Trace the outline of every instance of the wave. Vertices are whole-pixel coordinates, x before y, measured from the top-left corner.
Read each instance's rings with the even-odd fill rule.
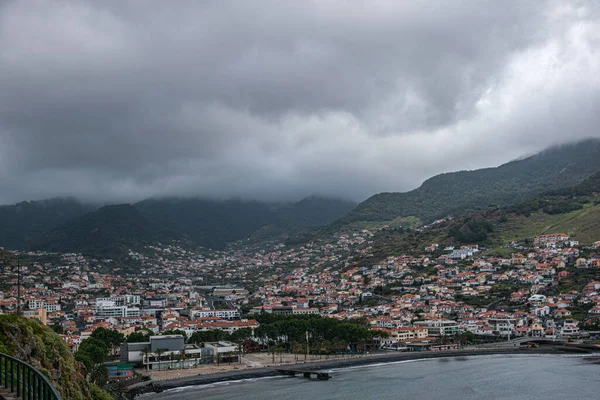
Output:
[[[256,378],[251,378],[235,380],[231,380],[206,384],[188,386],[184,386],[176,388],[165,390],[163,393],[167,394],[172,393],[183,392],[211,388],[227,386],[234,384],[247,383],[260,381],[264,380],[275,379],[290,378],[287,376],[282,376],[271,376]]]

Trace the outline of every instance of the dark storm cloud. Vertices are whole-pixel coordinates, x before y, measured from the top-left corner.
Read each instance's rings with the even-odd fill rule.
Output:
[[[175,3],[158,1],[7,1],[0,6],[0,203],[67,194],[100,201],[133,200],[156,195],[198,195],[222,197],[295,198],[315,192],[360,199],[379,191],[408,190],[438,172],[495,165],[554,144],[598,134],[600,83],[600,16],[595,2],[448,1],[325,1],[180,1]]]

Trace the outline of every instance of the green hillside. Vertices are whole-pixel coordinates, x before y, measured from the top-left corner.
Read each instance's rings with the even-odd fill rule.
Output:
[[[452,220],[437,224],[419,231],[408,229],[383,229],[374,236],[372,246],[373,257],[367,262],[371,263],[388,256],[406,253],[421,254],[426,246],[437,242],[441,247],[468,244],[478,244],[489,247],[501,246],[514,241],[530,242],[537,235],[548,233],[566,233],[583,244],[588,244],[600,240],[600,173],[596,173],[576,186],[553,191],[532,198],[513,206],[503,207],[494,207],[473,211]]]
[[[164,223],[176,226],[181,233],[186,235],[194,242],[205,247],[220,249],[224,247],[226,243],[248,236],[264,225],[274,221],[274,214],[270,204],[253,201],[231,200],[213,200],[193,198],[169,198],[165,199],[149,199],[135,204],[135,208],[148,218],[153,218]]]
[[[174,240],[185,239],[182,235],[170,228],[145,216],[134,207],[127,204],[122,205],[106,206],[87,214],[50,231],[38,239],[32,247],[36,249],[57,252],[75,252],[102,258],[120,258],[130,249],[139,249],[146,245],[158,243],[168,243]]]
[[[0,247],[25,250],[34,249],[61,252],[78,252],[102,258],[119,258],[128,249],[136,249],[147,244],[186,239],[193,245],[222,250],[228,243],[251,237],[254,241],[271,240],[283,240],[290,234],[306,228],[325,225],[341,217],[355,207],[356,203],[338,199],[310,196],[298,202],[283,203],[236,200],[213,200],[193,198],[178,198],[148,199],[132,205],[116,205],[99,208],[67,199],[60,199],[32,202],[25,202],[10,206],[0,206]]]
[[[516,204],[546,191],[572,185],[582,181],[592,174],[600,170],[600,140],[594,139],[560,147],[552,148],[527,158],[507,163],[496,168],[490,168],[441,174],[425,181],[418,189],[404,193],[383,193],[373,196],[360,204],[347,215],[330,226],[327,232],[332,232],[350,226],[389,223],[400,217],[414,216],[426,223],[450,215],[461,215],[468,211],[492,205],[503,206]]]
[[[11,249],[17,249],[26,250],[39,237],[50,230],[65,223],[70,220],[81,216],[98,208],[91,205],[85,204],[73,199],[48,199],[50,200],[23,202],[12,205],[0,206],[0,246]]]
[[[333,198],[327,198],[319,196],[309,196],[295,203],[277,208],[276,213],[276,225],[284,228],[301,228],[322,226],[335,220],[342,217],[356,207],[357,203],[341,199]]]
[[[249,239],[253,242],[260,242],[276,240],[281,241],[287,240],[291,236],[324,226],[344,216],[356,206],[356,203],[340,199],[327,198],[316,196],[311,196],[295,203],[284,204],[277,206],[274,210],[274,220],[270,223],[263,226],[250,235]]]
[[[582,209],[562,214],[558,214],[550,215],[540,211],[533,213],[528,217],[522,216],[515,216],[506,223],[494,238],[498,243],[509,242],[513,240],[520,241],[532,238],[540,234],[553,233],[566,233],[574,239],[586,244],[600,240],[600,204],[588,203]]]
[[[305,228],[325,225],[341,217],[354,208],[357,204],[344,200],[311,196],[294,203],[269,203],[254,201],[232,200],[213,200],[190,198],[149,199],[135,204],[136,208],[149,218],[154,218],[175,227],[195,243],[209,248],[222,249],[228,243],[250,237],[255,240],[265,240],[284,237]]]

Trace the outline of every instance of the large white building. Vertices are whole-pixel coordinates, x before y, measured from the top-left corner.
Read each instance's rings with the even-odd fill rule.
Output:
[[[61,311],[61,305],[58,303],[50,303],[43,300],[37,299],[33,299],[35,300],[29,300],[28,303],[29,309],[38,309],[43,308],[47,310],[47,312],[50,312]]]
[[[96,299],[96,302],[109,302],[111,301],[115,303],[115,305],[119,306],[133,304],[141,304],[141,299],[139,295],[125,295],[123,296],[119,296],[104,298],[100,298]]]
[[[178,335],[169,335],[165,336],[150,336],[148,342],[136,343],[125,343],[121,344],[120,353],[120,361],[126,363],[134,363],[153,370],[179,369],[194,367],[201,364],[219,362],[233,362],[238,361],[238,353],[239,349],[237,344],[229,342],[213,342],[205,343],[203,347],[193,344],[185,344],[184,336]],[[181,358],[182,353],[186,356]]]
[[[492,328],[494,335],[503,336],[514,336],[516,333],[516,320],[513,318],[489,318],[488,321],[489,326]]]
[[[190,312],[190,317],[192,320],[200,318],[213,317],[224,319],[236,319],[240,318],[240,314],[238,310],[234,310],[226,309],[220,310],[192,309]]]
[[[414,322],[414,325],[422,327],[427,328],[429,336],[451,336],[461,332],[458,323],[451,320],[440,319],[438,320],[434,320],[420,321]]]
[[[564,242],[569,240],[569,236],[567,234],[563,233],[556,233],[552,234],[548,234],[536,236],[534,239],[534,244],[540,244],[551,243]]]
[[[94,314],[97,319],[104,319],[112,317],[136,317],[141,315],[141,310],[136,307],[129,307],[126,305],[118,305],[118,303],[112,300],[97,300],[94,309]]]

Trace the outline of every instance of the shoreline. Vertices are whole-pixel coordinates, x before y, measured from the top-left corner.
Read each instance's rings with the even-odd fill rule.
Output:
[[[191,376],[160,381],[150,381],[131,386],[129,393],[130,398],[143,394],[152,393],[158,393],[167,390],[192,386],[206,385],[221,382],[234,381],[279,376],[285,376],[284,371],[304,370],[309,371],[318,371],[390,363],[408,360],[415,360],[439,358],[505,354],[509,355],[516,354],[552,354],[562,355],[569,354],[591,354],[596,351],[600,351],[600,348],[595,348],[559,345],[552,345],[535,348],[524,348],[520,347],[510,348],[464,349],[460,350],[388,353],[376,354],[363,357],[304,363],[299,363],[240,370],[234,370]]]

